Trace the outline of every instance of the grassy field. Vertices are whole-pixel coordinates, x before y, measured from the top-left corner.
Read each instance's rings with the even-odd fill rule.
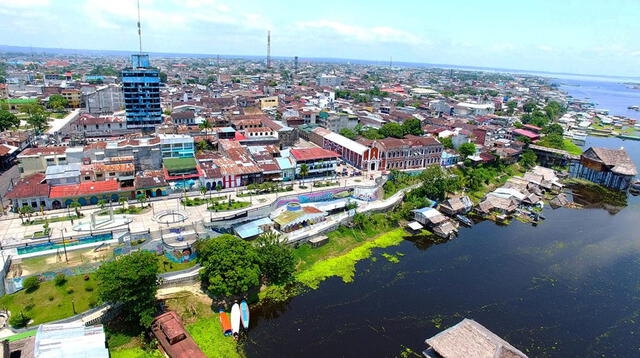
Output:
[[[90,279],[84,282],[83,276],[78,276],[68,277],[66,283],[61,286],[56,286],[54,281],[49,281],[41,283],[39,288],[32,292],[26,292],[26,290],[22,290],[14,294],[4,296],[0,298],[0,308],[9,310],[12,314],[16,314],[21,311],[33,320],[28,325],[33,325],[56,320],[72,316],[77,313],[83,312],[98,305],[98,298],[94,276],[89,275]],[[72,308],[72,300],[75,306],[75,314]]]
[[[110,354],[111,358],[162,358],[165,356],[158,350],[149,351],[145,351],[137,346],[132,348],[124,348],[120,349],[110,350]]]
[[[211,310],[211,300],[205,296],[197,296],[189,292],[180,292],[165,301],[169,309],[176,311],[183,321],[187,330],[207,357],[212,358],[226,358],[243,357],[242,352],[238,350],[238,346],[232,337],[224,337],[218,315]]]
[[[194,260],[184,263],[178,263],[174,262],[169,259],[164,255],[158,257],[159,263],[159,272],[162,273],[177,271],[183,270],[192,267],[196,264],[196,261]]]

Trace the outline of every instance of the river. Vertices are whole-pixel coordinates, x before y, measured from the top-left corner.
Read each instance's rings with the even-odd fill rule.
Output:
[[[532,357],[639,357],[640,352],[640,241],[638,226],[640,215],[640,197],[630,197],[628,206],[614,215],[602,209],[544,209],[546,220],[536,227],[515,221],[510,226],[498,226],[488,221],[461,230],[458,238],[436,246],[430,242],[409,237],[398,246],[375,251],[373,258],[358,262],[355,280],[347,285],[337,278],[328,279],[316,289],[295,297],[285,304],[273,305],[252,313],[252,327],[243,346],[248,357],[395,357],[406,347],[418,352],[425,348],[424,340],[467,317],[476,320]],[[589,138],[586,144],[616,148],[624,146],[639,167],[640,143],[612,138]],[[390,263],[381,256],[383,252],[402,255],[398,263]],[[592,100],[601,103],[597,94],[590,93]]]

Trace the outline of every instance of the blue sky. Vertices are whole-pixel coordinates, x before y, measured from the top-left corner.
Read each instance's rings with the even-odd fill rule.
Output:
[[[284,56],[352,58],[387,61],[391,55],[395,61],[419,62],[591,74],[633,76],[640,75],[640,0],[536,0],[505,1],[449,0],[325,0],[321,1],[289,0],[142,0],[143,48],[148,51],[222,54],[263,55],[266,51],[266,31],[272,30],[272,55]],[[124,50],[137,50],[135,0],[0,0],[0,44],[24,46]]]

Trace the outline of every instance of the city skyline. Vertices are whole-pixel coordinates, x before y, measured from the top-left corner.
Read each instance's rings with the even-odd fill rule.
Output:
[[[553,4],[549,1],[529,2],[515,9],[502,0],[480,5],[460,0],[453,4],[408,2],[397,4],[375,1],[344,4],[331,0],[321,4],[284,1],[264,4],[253,0],[238,2],[208,0],[166,1],[141,0],[143,50],[151,52],[198,54],[224,54],[244,56],[266,56],[266,33],[272,31],[272,57],[340,58],[379,61],[409,62],[599,75],[637,76],[636,68],[640,65],[640,47],[633,39],[640,27],[631,16],[640,9],[640,4],[629,1],[617,1],[615,6],[606,6],[593,1]],[[94,0],[75,2],[51,0],[29,0],[18,2],[0,0],[0,13],[9,20],[0,24],[0,43],[8,45],[97,50],[137,51],[136,2],[132,0],[115,0],[107,4]]]

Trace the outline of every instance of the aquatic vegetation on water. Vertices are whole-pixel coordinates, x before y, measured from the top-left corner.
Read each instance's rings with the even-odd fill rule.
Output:
[[[391,254],[385,253],[380,254],[388,261],[392,263],[397,263],[399,262],[399,258],[398,257]]]
[[[340,276],[345,283],[352,282],[355,274],[355,266],[358,261],[368,258],[374,248],[384,248],[397,245],[403,241],[404,229],[397,229],[381,235],[374,240],[365,243],[353,249],[344,255],[316,262],[310,268],[303,271],[296,275],[296,280],[309,287],[316,289],[322,281],[331,276]]]
[[[402,350],[396,357],[403,358],[417,357],[421,357],[423,356],[417,353],[413,350],[401,344]]]

